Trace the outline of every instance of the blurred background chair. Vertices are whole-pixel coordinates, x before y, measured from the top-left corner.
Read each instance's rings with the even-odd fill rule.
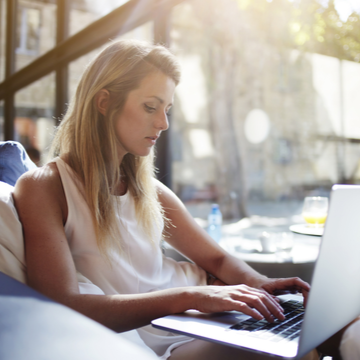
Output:
[[[0,181],[7,183],[12,186],[14,186],[18,178],[24,173],[29,170],[33,169],[37,167],[32,161],[28,155],[24,148],[19,142],[13,141],[8,141],[4,142],[0,142]]]

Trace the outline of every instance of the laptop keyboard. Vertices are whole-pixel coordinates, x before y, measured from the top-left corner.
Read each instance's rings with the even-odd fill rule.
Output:
[[[249,335],[276,342],[283,341],[297,341],[299,336],[304,315],[304,308],[302,302],[290,300],[282,303],[281,304],[284,310],[285,321],[276,320],[272,323],[267,322],[265,319],[261,320],[258,320],[251,318],[231,326],[231,329],[249,332]]]

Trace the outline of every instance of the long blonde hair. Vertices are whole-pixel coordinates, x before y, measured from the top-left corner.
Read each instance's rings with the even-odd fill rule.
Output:
[[[118,207],[120,202],[113,199],[112,192],[120,180],[120,173],[127,178],[128,190],[134,196],[137,219],[150,238],[154,240],[155,232],[154,225],[161,227],[164,212],[158,200],[156,189],[154,183],[154,155],[152,150],[149,156],[143,157],[135,156],[129,153],[125,155],[119,168],[120,160],[118,156],[117,147],[118,140],[115,131],[115,121],[124,106],[128,93],[138,87],[142,79],[154,71],[160,71],[172,79],[177,86],[180,78],[179,66],[174,56],[165,47],[132,40],[121,40],[112,43],[106,48],[89,64],[80,81],[75,95],[71,102],[65,116],[57,130],[52,146],[52,156],[66,154],[70,166],[75,171],[84,187],[86,200],[90,209],[99,248],[103,253],[108,254],[109,249],[121,250],[119,229],[116,223],[116,203]],[[101,89],[106,89],[110,94],[112,99],[105,116],[98,111],[96,104],[96,96]]]

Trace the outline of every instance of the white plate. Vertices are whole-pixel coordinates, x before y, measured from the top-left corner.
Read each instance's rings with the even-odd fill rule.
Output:
[[[322,236],[323,235],[324,227],[318,227],[318,228],[310,226],[307,224],[296,224],[289,227],[290,231],[301,234],[306,235],[318,236]]]

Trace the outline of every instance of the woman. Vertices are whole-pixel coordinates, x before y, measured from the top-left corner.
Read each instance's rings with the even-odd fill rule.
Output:
[[[306,296],[310,286],[298,278],[284,279],[268,279],[224,251],[196,224],[178,198],[168,189],[154,178],[153,148],[160,134],[168,128],[167,114],[173,103],[174,91],[180,77],[179,67],[173,55],[165,48],[132,41],[119,41],[113,43],[100,53],[85,71],[69,109],[57,132],[53,146],[55,158],[45,166],[25,175],[17,182],[14,198],[24,230],[29,285],[52,298],[119,332],[142,327],[138,331],[144,342],[163,358],[189,358],[201,348],[190,344],[187,337],[179,336],[153,329],[148,324],[155,318],[192,309],[208,312],[237,310],[259,319],[265,318],[271,322],[275,318],[284,319],[282,309],[272,294],[278,290],[300,291]],[[159,245],[162,235],[173,246],[196,263],[178,263],[163,256]],[[79,289],[78,276],[88,282]]]

